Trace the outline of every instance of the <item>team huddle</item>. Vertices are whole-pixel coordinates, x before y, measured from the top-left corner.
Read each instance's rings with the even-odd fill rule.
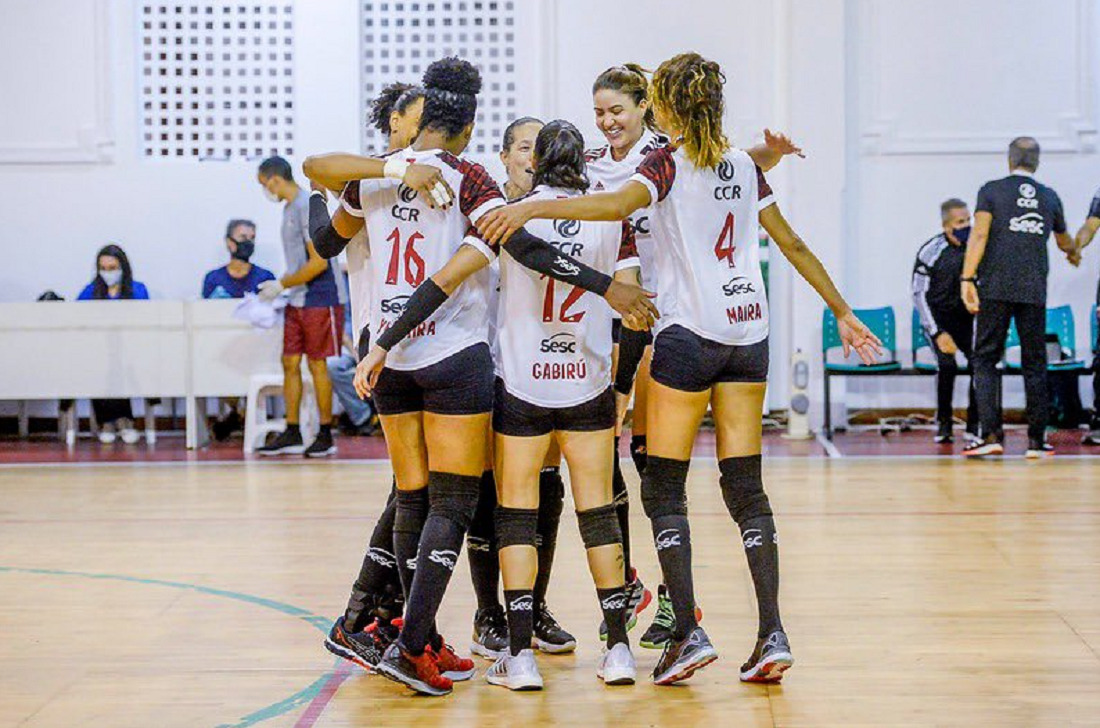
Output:
[[[543,688],[535,653],[571,652],[577,643],[547,607],[547,591],[565,493],[559,466],[565,458],[581,536],[603,619],[598,634],[606,643],[596,674],[608,685],[634,684],[637,669],[628,634],[653,598],[630,561],[629,499],[618,459],[618,433],[634,392],[631,450],[662,573],[655,618],[639,642],[662,653],[651,675],[656,685],[676,684],[717,659],[694,596],[686,482],[693,441],[708,407],[714,415],[722,497],[740,530],[758,601],[759,625],[755,646],[740,671],[742,681],[776,682],[794,662],[778,609],[778,537],[761,475],[761,419],[768,369],[768,306],[756,240],[759,225],[836,314],[843,343],[870,364],[882,346],[852,312],[820,263],[781,215],[764,173],[798,149],[780,134],[747,151],[731,149],[722,129],[724,78],[717,64],[689,52],[663,62],[650,77],[636,65],[610,68],[592,84],[596,121],[608,144],[586,152],[582,135],[570,122],[520,118],[508,126],[500,149],[509,180],[500,188],[482,166],[461,157],[472,135],[481,78],[467,61],[449,57],[430,64],[419,86],[391,84],[374,104],[371,120],[390,142],[379,158],[335,153],[308,158],[304,166],[311,181],[310,236],[319,254],[330,259],[346,249],[352,313],[361,358],[354,383],[360,395],[374,397],[393,467],[394,487],[374,531],[348,604],[325,641],[329,651],[426,695],[444,695],[476,673],[474,661],[460,656],[436,629],[436,616],[465,540],[477,602],[471,651],[492,660],[485,679],[514,691]],[[325,190],[338,194],[341,204],[330,219]]]

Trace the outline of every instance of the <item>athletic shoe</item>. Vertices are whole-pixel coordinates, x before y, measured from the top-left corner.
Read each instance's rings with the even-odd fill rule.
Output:
[[[628,632],[636,626],[639,616],[648,606],[652,601],[652,592],[645,587],[638,576],[636,569],[632,569],[632,581],[625,586],[628,596],[628,612],[626,626]],[[605,621],[601,621],[599,629],[599,637],[601,641],[607,641],[607,626]]]
[[[788,639],[784,632],[777,630],[767,636],[758,640],[752,654],[746,663],[741,667],[740,678],[742,682],[773,683],[779,682],[786,670],[792,666],[794,662]]]
[[[1055,449],[1050,444],[1040,440],[1029,440],[1028,448],[1025,453],[1025,458],[1030,459],[1039,459],[1045,457],[1052,457],[1055,453]]]
[[[373,670],[382,656],[389,643],[378,639],[378,622],[373,622],[364,631],[357,633],[350,633],[345,630],[345,619],[342,615],[333,625],[328,636],[324,642],[326,649],[339,657],[351,661],[369,672]]]
[[[973,458],[1004,454],[1003,444],[993,439],[979,439],[968,445],[962,452],[963,457]]]
[[[672,636],[675,626],[675,617],[670,597],[667,592],[667,588],[663,584],[658,586],[657,611],[653,622],[643,635],[639,643],[644,649],[662,649],[667,642]],[[701,607],[695,606],[695,618],[697,623],[701,622],[703,617]]]
[[[256,449],[256,452],[261,455],[269,456],[302,454],[305,450],[305,446],[301,436],[300,430],[289,431],[285,430],[280,433],[268,444]]]
[[[428,649],[418,656],[414,656],[402,648],[399,643],[395,642],[389,646],[375,668],[378,673],[389,679],[407,686],[419,693],[435,696],[447,695],[453,691],[453,684],[452,680],[440,674],[435,655]]]
[[[610,650],[604,650],[597,669],[597,676],[607,685],[633,685],[636,680],[636,663],[628,644],[624,643],[615,644]]]
[[[666,644],[661,657],[653,671],[653,682],[658,685],[669,685],[688,679],[698,670],[708,665],[717,659],[718,655],[702,627],[697,627],[681,640],[670,639]]]
[[[243,422],[237,410],[233,410],[224,417],[216,420],[211,427],[213,438],[217,441],[224,441],[229,439],[233,433],[243,429]]]
[[[125,444],[132,445],[137,443],[141,440],[141,435],[133,426],[132,419],[124,418],[119,421],[119,437]]]
[[[953,443],[952,422],[939,423],[937,433],[934,437],[934,444],[948,444]]]
[[[319,431],[315,440],[304,452],[304,456],[308,458],[318,458],[325,457],[336,454],[337,449],[332,437],[331,431],[323,429]]]
[[[1090,431],[1082,438],[1082,444],[1089,445],[1100,445],[1100,423],[1094,422],[1090,426]]]
[[[110,444],[114,443],[117,437],[114,424],[112,423],[105,423],[100,428],[97,437],[101,444]]]
[[[501,656],[497,660],[488,670],[486,674],[486,679],[490,684],[502,686],[514,691],[524,691],[541,690],[543,686],[543,680],[537,666],[533,649],[524,649],[517,655],[513,656],[507,652]]]
[[[537,647],[540,651],[551,654],[562,654],[574,651],[576,647],[576,640],[574,636],[562,628],[545,604],[541,604],[534,618],[532,646]]]
[[[476,667],[472,660],[460,657],[456,654],[451,646],[444,642],[438,650],[434,650],[429,646],[427,650],[434,658],[442,675],[452,681],[467,681],[476,674]]]
[[[967,430],[964,435],[964,447],[970,447],[976,444],[981,442],[982,438],[976,432]]]
[[[509,647],[508,629],[506,617],[503,607],[499,605],[477,610],[474,620],[472,641],[470,647],[471,652],[487,659],[496,660],[505,654]]]

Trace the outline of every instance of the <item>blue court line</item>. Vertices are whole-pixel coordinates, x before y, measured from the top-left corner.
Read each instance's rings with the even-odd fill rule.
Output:
[[[0,566],[0,573],[15,573],[57,576],[68,576],[94,579],[120,581],[138,584],[159,586],[196,592],[230,599],[273,610],[304,621],[327,635],[332,620],[296,606],[245,593],[180,582],[113,574],[93,573],[53,569]],[[336,673],[335,666],[333,670],[328,671],[306,688],[282,700],[267,706],[245,716],[235,723],[220,724],[217,728],[247,728],[307,705],[319,694],[326,683]]]

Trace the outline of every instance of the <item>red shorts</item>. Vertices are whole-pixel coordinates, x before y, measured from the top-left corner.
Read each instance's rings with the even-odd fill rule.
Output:
[[[341,332],[343,331],[344,311],[342,306],[322,307],[302,307],[286,306],[285,311],[283,349],[283,356],[298,356],[304,354],[311,360],[322,360],[338,354],[341,348]]]

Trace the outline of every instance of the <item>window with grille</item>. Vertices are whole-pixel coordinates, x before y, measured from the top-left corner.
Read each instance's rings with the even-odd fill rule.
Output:
[[[489,155],[497,151],[504,129],[516,117],[538,113],[538,80],[537,57],[529,28],[535,25],[539,3],[516,0],[452,0],[383,2],[365,0],[361,3],[363,148],[367,152],[378,151],[386,145],[383,135],[367,123],[370,104],[385,86],[396,81],[419,83],[425,69],[434,60],[448,56],[459,56],[479,67],[483,83],[473,137],[467,151],[473,155]]]
[[[294,23],[293,0],[242,3],[225,0],[209,0],[205,2],[139,3],[137,7],[140,57],[141,149],[145,158],[202,160],[257,159],[275,154],[292,155],[294,150]]]

